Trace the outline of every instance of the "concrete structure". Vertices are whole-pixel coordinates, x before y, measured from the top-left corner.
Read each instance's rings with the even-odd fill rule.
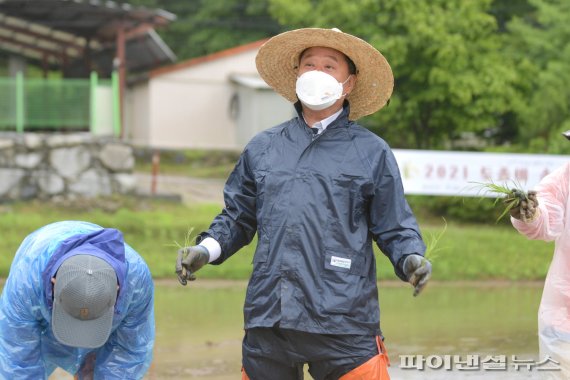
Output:
[[[259,78],[255,65],[255,57],[259,48],[266,40],[262,40],[209,55],[151,71],[148,80],[133,86],[127,94],[125,120],[125,136],[133,145],[163,149],[183,149],[187,148],[241,150],[250,138],[261,130],[271,127],[291,118],[294,114],[294,107],[270,88]]]
[[[133,172],[135,160],[132,147],[117,139],[98,137],[88,133],[60,134],[16,133],[0,133],[0,202],[36,198],[42,199],[61,198],[88,198],[116,194],[131,194],[135,192],[136,182]]]

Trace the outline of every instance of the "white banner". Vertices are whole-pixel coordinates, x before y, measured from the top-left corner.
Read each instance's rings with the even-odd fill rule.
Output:
[[[569,160],[570,156],[558,155],[514,154],[470,152],[441,151],[405,150],[394,149],[393,151],[399,166],[406,194],[469,196],[488,196],[493,197],[497,195],[486,191],[480,184],[493,183],[510,187],[521,187],[526,190],[532,189],[543,177],[561,166]]]

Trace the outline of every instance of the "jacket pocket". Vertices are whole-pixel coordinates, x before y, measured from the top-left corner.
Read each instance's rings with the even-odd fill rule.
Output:
[[[333,198],[337,207],[343,211],[341,214],[347,217],[342,221],[346,223],[346,227],[355,228],[364,222],[365,209],[367,206],[366,197],[370,192],[370,183],[365,177],[357,175],[341,174],[333,179]]]
[[[372,191],[373,185],[369,178],[362,175],[354,174],[343,173],[339,173],[332,179],[338,195],[344,194],[346,196],[364,198]]]
[[[320,279],[321,287],[321,297],[319,298],[321,311],[326,314],[350,314],[355,312],[353,305],[360,303],[360,299],[366,292],[364,291],[367,281],[365,277],[365,260],[360,256],[351,256],[334,252],[330,252],[325,254],[324,269]]]

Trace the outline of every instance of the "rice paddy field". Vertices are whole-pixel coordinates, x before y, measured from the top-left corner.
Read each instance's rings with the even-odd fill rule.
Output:
[[[380,283],[381,323],[391,363],[390,374],[393,380],[454,380],[459,379],[482,380],[505,380],[534,379],[538,373],[523,368],[515,369],[513,360],[537,360],[536,312],[541,292],[540,283],[495,282],[457,283],[453,282],[430,284],[419,297],[413,297],[411,288],[402,283]],[[201,279],[184,288],[172,280],[157,280],[155,293],[156,341],[153,362],[145,380],[182,380],[186,379],[231,380],[240,379],[241,357],[241,340],[243,336],[242,307],[246,285],[245,281]],[[490,370],[481,362],[488,357],[499,358],[505,357],[505,370]],[[467,361],[468,356],[479,359],[479,365],[469,370],[459,370],[462,361]],[[407,359],[411,357],[424,361],[423,369],[408,368]],[[72,380],[70,375],[58,369],[49,380]],[[437,364],[438,357],[449,362],[449,369]],[[304,379],[312,379],[307,372]]]
[[[553,244],[528,240],[507,225],[457,223],[452,220],[420,217],[419,224],[426,241],[437,240],[436,248],[429,254],[433,264],[433,279],[420,297],[412,297],[412,288],[397,279],[387,258],[380,251],[376,253],[381,309],[381,322],[392,364],[390,371],[392,379],[414,380],[419,379],[502,379],[509,380],[534,378],[536,372],[512,368],[512,359],[537,359],[536,316],[542,289],[542,283],[552,256]],[[244,248],[221,266],[207,266],[199,272],[198,280],[185,287],[179,285],[174,275],[177,244],[183,243],[190,229],[197,232],[207,228],[211,220],[222,208],[216,204],[199,204],[192,207],[182,203],[144,198],[126,199],[101,199],[94,202],[64,201],[49,204],[36,201],[0,205],[0,277],[6,277],[15,251],[27,234],[48,223],[63,220],[85,220],[107,227],[117,228],[124,233],[126,241],[142,255],[149,266],[155,280],[156,340],[153,363],[145,379],[188,379],[231,380],[240,376],[243,323],[242,308],[255,242]],[[437,356],[449,360],[466,360],[467,355],[483,358],[504,356],[506,360],[505,371],[488,371],[480,365],[477,370],[463,371],[456,369],[432,368]],[[411,356],[431,357],[432,365],[422,369],[406,368],[404,359]],[[69,380],[72,376],[58,369],[49,380]]]
[[[64,220],[82,220],[121,230],[127,243],[143,256],[156,279],[174,278],[174,266],[178,244],[183,244],[190,230],[195,234],[207,228],[215,215],[221,211],[221,206],[214,204],[199,204],[192,206],[170,201],[159,201],[146,198],[127,199],[105,199],[87,202],[77,201],[46,204],[38,201],[0,205],[0,230],[2,234],[0,241],[0,277],[6,277],[15,251],[27,234],[48,223]],[[448,219],[429,218],[424,220],[420,216],[418,220],[425,242],[437,239],[437,246],[430,255],[433,266],[433,281],[477,281],[500,280],[514,281],[543,280],[548,269],[554,248],[553,243],[528,240],[509,225],[458,223]],[[200,271],[200,278],[243,280],[248,278],[251,272],[251,262],[256,243],[255,238],[252,243],[233,256],[221,266],[208,266]],[[376,255],[379,280],[397,280],[388,259],[378,250]]]

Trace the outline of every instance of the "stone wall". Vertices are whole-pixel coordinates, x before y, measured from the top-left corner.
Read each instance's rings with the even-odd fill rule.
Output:
[[[133,172],[135,160],[132,147],[122,141],[108,137],[94,136],[88,133],[61,134],[51,133],[47,134],[37,133],[0,133],[0,201],[22,200],[35,198],[48,199],[55,197],[91,197],[134,193],[136,184]]]

